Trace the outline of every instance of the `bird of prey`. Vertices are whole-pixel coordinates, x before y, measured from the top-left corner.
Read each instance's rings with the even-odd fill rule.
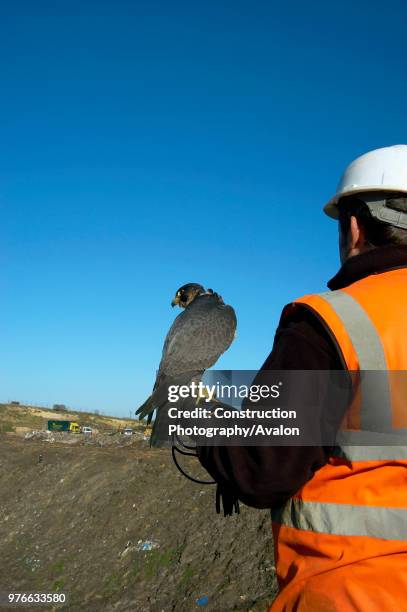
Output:
[[[151,422],[154,411],[157,411],[150,442],[153,447],[157,440],[157,426],[161,409],[168,404],[168,385],[189,385],[192,381],[199,382],[205,370],[214,365],[218,359],[229,347],[233,341],[235,336],[237,321],[234,309],[229,305],[225,305],[222,297],[211,289],[205,290],[201,284],[189,283],[179,288],[172,302],[172,306],[178,305],[183,311],[175,319],[165,339],[161,359],[152,394],[136,412],[140,419],[147,417],[147,423]]]

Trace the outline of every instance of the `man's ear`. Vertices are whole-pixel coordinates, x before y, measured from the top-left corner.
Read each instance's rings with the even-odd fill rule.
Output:
[[[365,233],[363,228],[358,222],[355,216],[351,216],[350,220],[349,237],[350,242],[349,247],[352,251],[355,249],[359,250],[363,248],[366,242],[365,237]]]

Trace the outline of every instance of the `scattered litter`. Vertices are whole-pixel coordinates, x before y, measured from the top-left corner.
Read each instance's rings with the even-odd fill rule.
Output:
[[[94,431],[92,435],[73,434],[65,431],[31,430],[25,433],[24,440],[33,440],[51,443],[60,443],[69,445],[109,447],[112,446],[130,446],[134,444],[138,444],[143,438],[143,433],[134,429],[133,436],[123,436],[119,433],[115,432],[111,433],[98,433]]]
[[[140,551],[150,551],[152,550],[160,547],[160,545],[158,542],[150,540],[146,540],[146,541],[139,540],[137,546],[137,550]]]
[[[120,553],[118,555],[119,558],[123,558],[133,551],[137,550],[137,548],[133,546],[132,547],[132,542],[129,540],[126,545],[123,551]]]
[[[40,431],[34,430],[26,433],[24,437],[25,439],[29,440],[29,439],[45,441],[46,442],[54,442],[55,440],[54,436],[50,432],[42,430]]]
[[[32,572],[34,572],[39,568],[41,567],[41,560],[37,558],[33,557],[26,557],[24,561],[27,566],[30,567]]]
[[[204,606],[208,603],[209,599],[210,598],[206,595],[204,595],[196,600],[197,605],[200,606]]]

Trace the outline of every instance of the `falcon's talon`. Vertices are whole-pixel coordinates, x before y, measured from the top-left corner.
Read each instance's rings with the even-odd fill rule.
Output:
[[[207,387],[204,387],[201,393],[199,393],[195,403],[198,408],[199,404],[200,406],[201,400],[204,400],[208,399],[219,403],[216,397],[216,393],[214,392],[211,396],[206,388]]]

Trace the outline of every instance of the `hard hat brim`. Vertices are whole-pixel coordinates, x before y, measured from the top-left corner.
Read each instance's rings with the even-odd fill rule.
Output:
[[[356,198],[359,193],[383,192],[387,192],[402,193],[405,191],[399,187],[392,186],[388,185],[383,185],[377,186],[365,186],[358,188],[353,188],[339,193],[332,197],[323,208],[324,213],[331,218],[336,220],[339,218],[339,214],[338,203],[340,199],[344,197],[354,195]]]
[[[338,200],[337,197],[334,197],[324,206],[323,210],[327,216],[328,216],[333,219],[337,220],[339,216],[339,212],[337,202],[338,204]]]

